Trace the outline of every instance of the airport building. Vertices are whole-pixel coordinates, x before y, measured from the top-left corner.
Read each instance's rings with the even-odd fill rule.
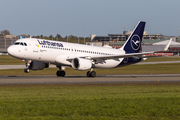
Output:
[[[25,37],[30,37],[26,35],[22,36],[10,35],[3,35],[5,36],[0,36],[0,53],[7,53],[7,48],[11,45],[17,40],[21,38],[19,37],[27,38]]]
[[[147,31],[144,31],[142,45],[142,50],[143,52],[154,51],[158,51],[163,50],[163,49],[167,43],[172,37],[173,39],[173,40],[168,51],[167,53],[166,51],[166,55],[171,55],[169,56],[175,55],[180,56],[180,42],[176,42],[176,41],[180,41],[176,37],[172,36],[164,36],[161,34],[147,34]],[[121,48],[128,38],[132,32],[133,31],[124,31],[123,34],[108,34],[108,36],[97,36],[94,34],[91,35],[91,42],[88,42],[85,44],[97,46],[101,46],[110,47],[116,49]],[[167,54],[168,53],[170,54]]]
[[[155,51],[162,51],[170,39],[170,38],[165,40],[153,39],[154,40],[150,39],[143,39],[142,42],[142,52]],[[89,42],[85,43],[88,45],[101,46],[112,48],[115,49],[117,49],[121,48],[126,41],[100,41],[96,42],[92,41],[93,42]],[[176,42],[176,37],[173,37],[173,41],[172,41],[170,46],[167,52],[161,53],[160,53],[161,55],[172,56],[180,56],[180,42]]]
[[[19,39],[19,36],[13,35],[6,35],[4,36],[0,36],[0,52],[3,53],[7,52],[7,48],[11,45],[18,39]]]
[[[103,42],[107,41],[105,42],[112,41],[116,42],[121,41],[126,41],[131,33],[133,32],[131,31],[124,31],[123,34],[108,34],[108,36],[97,36],[94,34],[91,35],[91,41],[94,42]],[[165,39],[163,40],[167,39],[167,37],[162,35],[163,34],[150,34],[152,35],[147,34],[147,31],[144,31],[143,39],[148,40],[146,39],[155,40],[160,40]]]

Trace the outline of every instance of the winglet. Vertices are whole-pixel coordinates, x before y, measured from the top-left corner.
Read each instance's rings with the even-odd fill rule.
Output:
[[[172,39],[173,38],[171,38],[168,43],[165,47],[163,51],[167,51],[171,43]]]

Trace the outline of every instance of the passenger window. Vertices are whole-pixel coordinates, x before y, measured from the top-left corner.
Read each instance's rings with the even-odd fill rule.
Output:
[[[22,42],[19,44],[23,46],[23,43]]]
[[[28,44],[24,43],[25,46],[28,46],[26,45]]]

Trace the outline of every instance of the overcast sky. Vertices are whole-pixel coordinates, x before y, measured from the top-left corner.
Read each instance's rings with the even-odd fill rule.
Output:
[[[24,34],[34,35],[38,35],[42,34],[48,36],[51,34],[55,35],[58,33],[65,38],[66,35],[85,36],[90,36],[90,34],[95,34],[99,36],[104,35],[105,37],[109,33],[115,34],[117,33],[122,34],[125,25],[125,30],[133,30],[133,29],[139,21],[146,21],[146,26],[145,30],[150,34],[161,34],[171,36],[180,36],[180,0],[0,0],[0,10],[1,14],[0,21],[0,31],[5,29],[9,30],[11,34],[19,35]]]

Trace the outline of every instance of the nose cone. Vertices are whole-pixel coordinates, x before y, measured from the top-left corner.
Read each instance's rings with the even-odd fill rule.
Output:
[[[9,55],[13,55],[14,54],[14,50],[12,46],[9,46],[7,49],[7,51]]]

